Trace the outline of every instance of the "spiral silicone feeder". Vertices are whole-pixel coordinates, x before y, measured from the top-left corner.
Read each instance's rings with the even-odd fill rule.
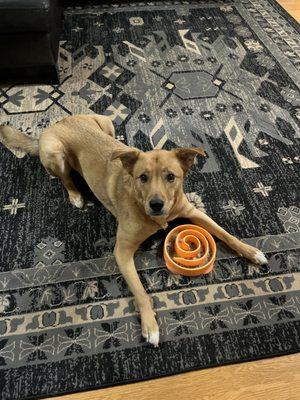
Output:
[[[216,245],[212,235],[204,229],[195,225],[181,225],[170,231],[165,240],[164,247],[164,258],[168,269],[174,273],[189,276],[196,276],[209,273],[213,268],[216,257]]]

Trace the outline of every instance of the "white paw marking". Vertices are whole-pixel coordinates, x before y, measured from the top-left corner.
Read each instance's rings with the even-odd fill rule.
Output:
[[[154,344],[154,347],[158,347],[159,341],[159,332],[153,332],[155,333],[150,333],[148,340],[153,346]]]
[[[157,330],[156,332],[142,333],[142,335],[147,341],[148,342],[154,346],[154,347],[158,347],[159,341],[159,333]]]
[[[78,197],[70,199],[71,205],[72,203],[75,207],[79,208],[83,208],[84,204],[84,201],[82,197]]]
[[[261,264],[261,265],[269,263],[268,262],[268,261],[264,254],[260,251],[258,250],[255,255],[255,260],[257,264]]]

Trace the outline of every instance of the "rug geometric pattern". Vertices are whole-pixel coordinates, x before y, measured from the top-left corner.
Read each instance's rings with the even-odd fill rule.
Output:
[[[81,179],[76,178],[87,201],[83,211],[69,205],[66,193],[59,181],[48,176],[37,159],[18,151],[0,148],[0,179],[2,186],[0,197],[0,389],[3,399],[38,397],[145,379],[193,369],[300,351],[300,268],[299,264],[300,222],[299,186],[300,152],[300,27],[272,0],[210,1],[201,2],[159,2],[78,7],[66,9],[64,30],[60,43],[59,66],[61,81],[60,85],[13,86],[0,89],[0,124],[11,124],[29,135],[38,136],[45,128],[66,116],[78,113],[108,115],[114,123],[117,140],[144,150],[190,146],[203,146],[208,156],[193,167],[186,180],[185,189],[191,202],[203,209],[225,228],[266,253],[270,264],[260,267],[238,257],[219,243],[216,267],[210,275],[193,278],[172,275],[166,270],[161,255],[161,242],[166,233],[160,232],[145,243],[136,256],[136,264],[143,284],[153,298],[161,333],[161,344],[156,350],[142,340],[139,319],[132,296],[118,270],[112,254],[115,238],[116,224],[113,218],[93,196]]]

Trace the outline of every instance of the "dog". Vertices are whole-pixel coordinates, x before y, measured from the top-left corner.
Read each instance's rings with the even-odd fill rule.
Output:
[[[68,193],[70,202],[76,207],[80,208],[84,206],[84,200],[71,179],[69,172],[73,169],[80,173],[98,199],[117,219],[118,224],[114,254],[118,265],[133,295],[141,317],[142,336],[152,345],[159,346],[159,329],[151,301],[140,280],[134,264],[134,254],[142,242],[161,228],[165,229],[169,221],[179,218],[188,218],[193,224],[200,225],[222,241],[238,254],[257,264],[267,264],[267,259],[261,251],[244,243],[227,232],[208,216],[189,202],[183,190],[183,180],[195,161],[196,156],[205,156],[204,150],[196,148],[179,148],[168,151],[159,149],[145,152],[129,147],[115,139],[115,130],[111,121],[107,116],[94,115],[76,115],[67,117],[46,129],[38,139],[31,138],[9,126],[0,126],[0,141],[9,148],[16,149],[38,156],[46,171],[53,176],[60,178]]]

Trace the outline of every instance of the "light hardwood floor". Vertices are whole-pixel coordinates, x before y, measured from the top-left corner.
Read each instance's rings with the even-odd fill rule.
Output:
[[[293,16],[293,18],[300,22],[300,0],[277,0],[278,3],[284,8],[285,8],[288,13]]]
[[[170,377],[163,378],[132,384],[52,398],[52,400],[161,400],[258,400],[300,400],[300,353],[298,354],[257,361],[190,372]],[[300,19],[300,0],[277,0],[299,23]]]

